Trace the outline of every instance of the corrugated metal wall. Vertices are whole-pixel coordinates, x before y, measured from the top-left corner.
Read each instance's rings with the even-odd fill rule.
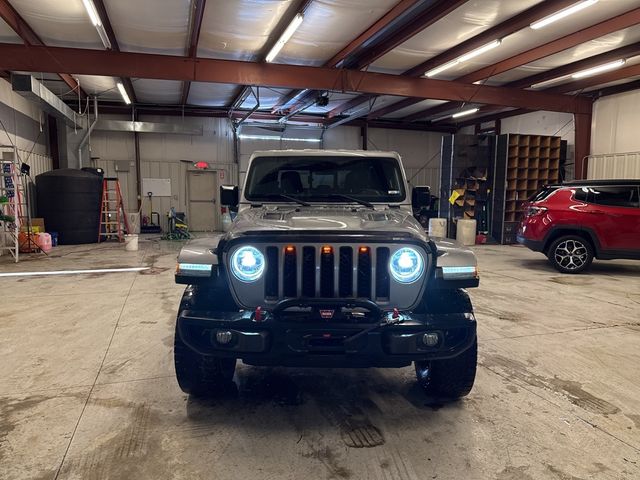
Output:
[[[588,170],[587,179],[640,179],[640,152],[630,152],[626,153],[592,155],[588,157]]]

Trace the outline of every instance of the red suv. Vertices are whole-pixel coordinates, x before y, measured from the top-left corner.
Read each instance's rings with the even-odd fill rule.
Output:
[[[526,213],[519,227],[517,240],[531,249],[545,254],[556,269],[563,273],[578,273],[588,268],[594,258],[603,259],[640,259],[640,180],[584,180],[546,186],[529,200]]]

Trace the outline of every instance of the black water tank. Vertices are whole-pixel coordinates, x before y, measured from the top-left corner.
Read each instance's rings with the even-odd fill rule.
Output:
[[[73,169],[60,169],[50,171],[37,176],[36,180],[38,215],[44,218],[46,228],[48,232],[57,232],[59,244],[72,244],[95,243],[98,235],[101,197],[102,193],[102,176],[90,172]]]

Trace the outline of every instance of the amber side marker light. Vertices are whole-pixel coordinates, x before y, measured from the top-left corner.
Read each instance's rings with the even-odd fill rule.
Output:
[[[295,247],[293,246],[286,246],[285,249],[285,253],[295,253]]]
[[[323,246],[322,249],[322,253],[325,254],[332,254],[333,252],[333,248],[330,246]]]
[[[365,246],[361,246],[359,249],[359,252],[362,253],[367,253],[369,252],[369,248]]]

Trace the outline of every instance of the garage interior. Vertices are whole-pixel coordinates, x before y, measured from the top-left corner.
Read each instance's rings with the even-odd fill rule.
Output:
[[[3,169],[0,209],[10,204],[8,177],[19,183],[26,220],[20,235],[9,236],[10,212],[2,209],[0,353],[0,479],[293,478],[362,479],[635,479],[640,475],[640,265],[634,260],[595,260],[588,272],[562,275],[541,255],[515,242],[526,199],[546,184],[574,180],[640,179],[640,140],[635,130],[640,120],[640,0],[137,0],[0,0],[0,147]],[[280,149],[393,151],[400,153],[410,187],[429,186],[436,203],[429,216],[448,218],[446,236],[456,238],[456,219],[474,220],[480,288],[469,290],[478,324],[478,371],[470,396],[451,403],[428,399],[416,384],[413,367],[397,369],[329,369],[238,366],[231,387],[207,401],[180,392],[173,367],[175,317],[185,287],[174,283],[176,257],[189,238],[206,238],[229,229],[232,215],[220,200],[220,185],[242,185],[253,152]],[[118,231],[96,238],[102,215],[64,192],[98,172],[116,184],[128,240]],[[74,212],[59,222],[77,225],[79,241],[68,241],[46,221],[55,202]]]

